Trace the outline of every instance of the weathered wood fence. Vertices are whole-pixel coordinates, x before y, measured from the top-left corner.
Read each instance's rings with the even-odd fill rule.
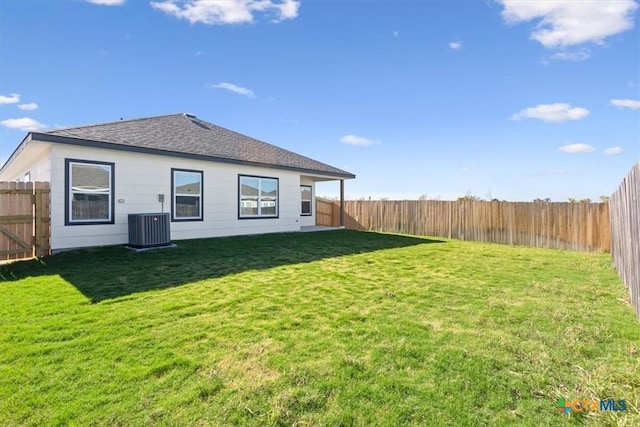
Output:
[[[316,198],[316,225],[335,227],[340,226],[340,209],[339,202],[334,201],[320,198]],[[353,229],[355,227],[349,227]]]
[[[609,209],[607,203],[551,203],[517,202],[453,201],[359,201],[345,201],[345,228],[430,236],[517,245],[585,251],[609,251],[611,243]],[[339,226],[339,207],[337,202],[317,199],[316,219],[317,225]]]
[[[49,183],[45,182],[0,182],[0,261],[44,256],[50,254],[50,196]]]
[[[628,288],[631,301],[635,308],[638,319],[640,319],[640,161],[631,170],[621,183],[618,189],[610,198],[611,231],[611,252],[614,263],[619,275]]]

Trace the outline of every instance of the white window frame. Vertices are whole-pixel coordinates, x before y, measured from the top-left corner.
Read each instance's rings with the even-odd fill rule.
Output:
[[[186,169],[172,168],[171,171],[172,193],[171,216],[173,222],[186,221],[203,221],[203,208],[204,204],[203,197],[203,192],[204,178],[203,171]],[[176,173],[185,173],[199,175],[200,182],[199,189],[199,193],[195,194],[196,193],[178,193],[176,190]],[[178,216],[176,211],[177,205],[177,197],[190,197],[199,199],[199,211],[197,216]]]
[[[84,160],[70,159],[65,159],[65,215],[65,225],[81,225],[104,224],[114,224],[114,212],[115,206],[114,202],[115,178],[115,163]],[[73,219],[73,197],[77,194],[85,194],[83,195],[100,194],[107,194],[108,212],[107,218],[77,219]],[[92,189],[72,188],[73,178],[73,165],[97,166],[108,167],[108,175],[109,188],[105,189],[96,188]]]
[[[271,177],[247,175],[238,175],[238,219],[252,219],[275,218],[279,218],[279,178]],[[276,195],[274,199],[275,203],[275,214],[261,214],[263,200],[266,201],[261,194],[262,185],[263,181],[275,181],[276,185]],[[242,194],[242,182],[243,178],[252,179],[258,179],[258,192],[257,196],[247,196]],[[242,212],[243,199],[249,199],[247,198],[255,199],[257,203],[257,215],[243,215]]]
[[[301,208],[300,215],[303,216],[312,216],[313,214],[313,186],[311,185],[300,185]],[[309,190],[310,197],[308,200],[304,199],[302,199],[302,189],[304,188],[308,188]],[[307,213],[304,212],[303,205],[304,202],[309,202],[309,212]]]

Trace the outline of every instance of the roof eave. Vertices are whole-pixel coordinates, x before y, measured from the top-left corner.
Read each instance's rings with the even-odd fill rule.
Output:
[[[30,141],[33,140],[33,132],[29,132],[15,149],[4,164],[0,168],[0,174],[12,163],[19,154],[19,153],[23,151]]]
[[[224,163],[246,165],[308,173],[325,177],[339,179],[355,179],[355,175],[345,171],[345,173],[325,171],[259,162],[254,162],[227,158],[187,153],[143,147],[119,144],[114,143],[62,136],[45,133],[29,132],[30,139],[46,142],[96,148],[110,149],[121,151],[151,154],[190,159],[212,161]],[[12,159],[20,147],[19,146],[9,160]]]

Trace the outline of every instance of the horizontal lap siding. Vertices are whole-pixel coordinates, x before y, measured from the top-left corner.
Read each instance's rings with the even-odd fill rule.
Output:
[[[300,177],[298,173],[280,170],[176,158],[70,146],[52,146],[51,204],[52,216],[52,249],[119,244],[128,243],[128,213],[171,212],[171,168],[203,171],[204,221],[171,222],[171,236],[172,240],[300,230]],[[65,226],[64,190],[65,186],[64,169],[65,158],[93,161],[111,162],[115,163],[115,224]],[[256,175],[279,178],[279,219],[264,219],[238,220],[238,174]],[[158,201],[158,194],[165,194],[164,205]],[[119,198],[125,202],[119,203]]]
[[[308,177],[300,177],[300,185],[307,185],[312,187],[312,192],[311,215],[304,216],[300,215],[300,226],[315,226],[316,224],[317,207],[314,205],[313,200],[316,195],[316,190],[314,181]],[[301,212],[301,202],[298,209],[300,214]],[[298,188],[298,194],[300,194],[300,190]]]

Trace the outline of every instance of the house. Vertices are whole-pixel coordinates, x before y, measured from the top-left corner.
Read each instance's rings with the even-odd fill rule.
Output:
[[[345,180],[356,178],[353,174],[292,152],[209,123],[188,113],[162,116],[39,132],[30,132],[0,169],[0,181],[49,181],[51,190],[51,247],[53,252],[72,248],[124,244],[128,243],[128,213],[170,212],[171,239],[181,239],[292,231],[315,225],[315,184],[320,181],[339,181],[342,200]]]

